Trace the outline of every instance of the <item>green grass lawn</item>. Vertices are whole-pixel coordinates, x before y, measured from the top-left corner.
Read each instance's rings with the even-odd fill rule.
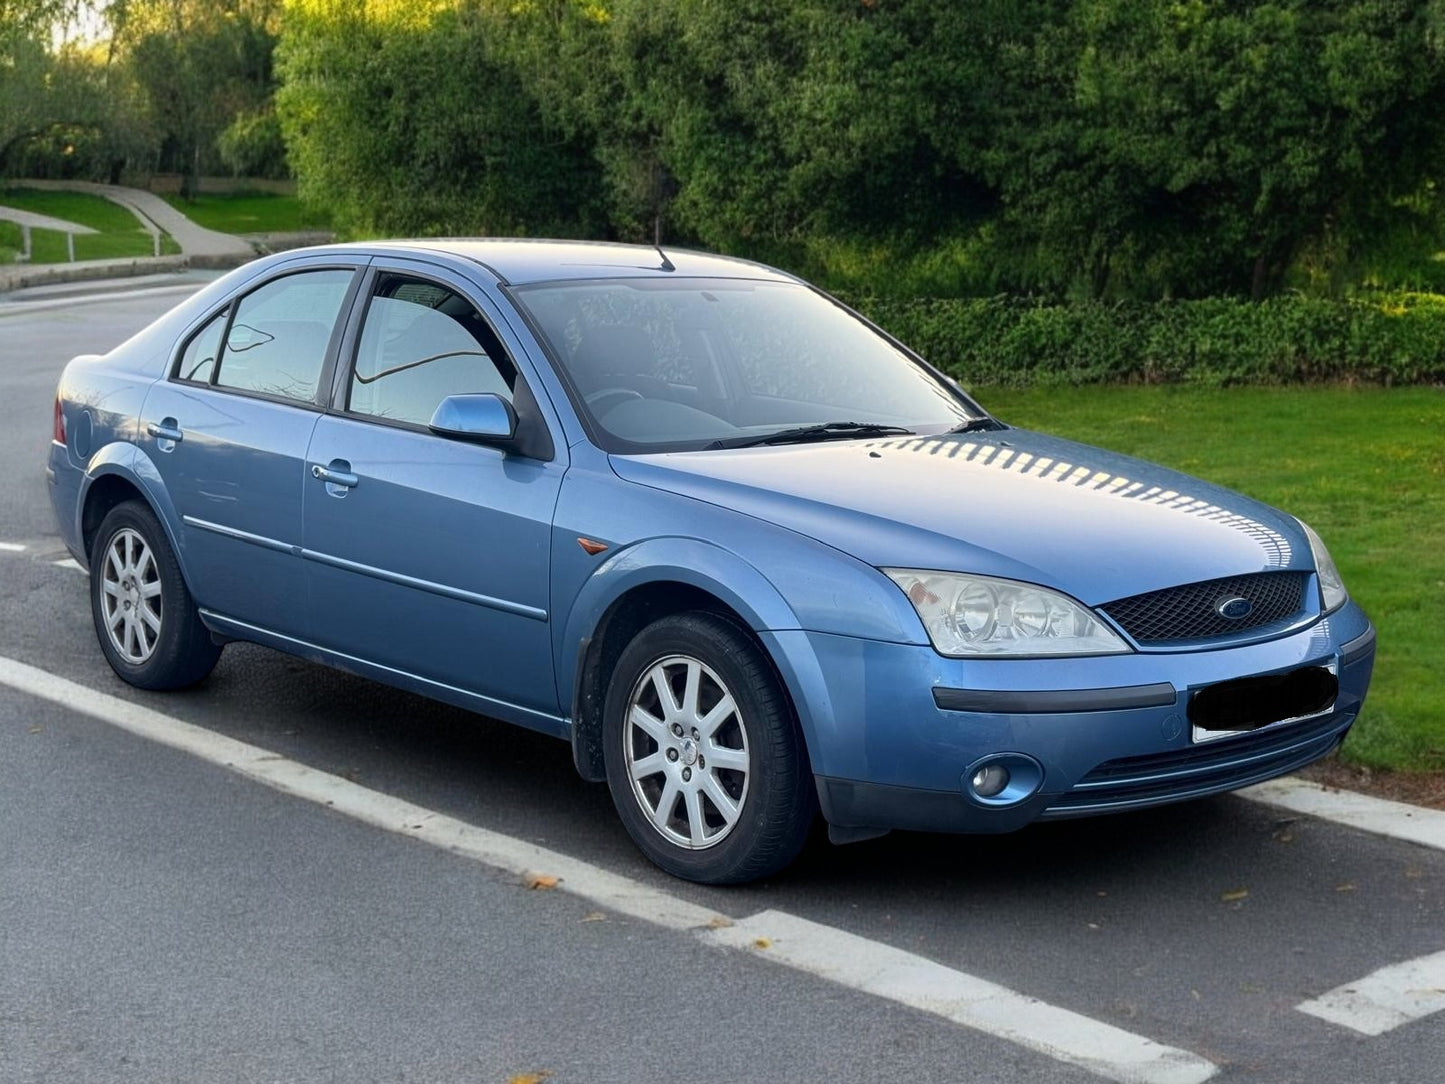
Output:
[[[101,197],[83,193],[45,191],[19,188],[0,188],[0,205],[52,216],[96,229],[99,234],[75,236],[75,259],[82,260],[153,256],[153,244],[150,234],[129,210]],[[32,264],[65,262],[68,258],[65,234],[59,231],[32,230]],[[19,226],[0,234],[0,247],[17,250],[21,247]],[[162,234],[161,254],[179,253],[180,249],[169,236]]]
[[[1344,759],[1372,767],[1400,770],[1445,770],[1445,479],[1445,389],[1324,387],[1204,389],[1176,387],[1090,387],[1062,389],[975,389],[979,399],[1003,420],[1149,459],[1246,493],[1300,516],[1325,538],[1352,594],[1374,621],[1380,634],[1377,661],[1367,705],[1343,751]]]
[[[325,215],[308,209],[294,196],[250,193],[235,195],[202,195],[191,203],[176,196],[166,196],[167,201],[200,226],[221,232],[236,234],[321,230],[329,228]]]

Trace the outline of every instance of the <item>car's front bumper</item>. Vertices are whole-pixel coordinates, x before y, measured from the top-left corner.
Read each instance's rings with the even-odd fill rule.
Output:
[[[1362,611],[1350,604],[1304,630],[1270,641],[1222,649],[1068,659],[967,661],[943,658],[929,647],[882,643],[807,632],[767,633],[800,712],[825,816],[835,826],[988,833],[1014,830],[1036,819],[1073,817],[1149,806],[1231,790],[1296,770],[1338,746],[1361,709],[1373,666],[1376,634]],[[1244,677],[1286,673],[1306,667],[1326,667],[1339,678],[1333,705],[1307,717],[1209,741],[1196,741],[1187,713],[1192,695],[1204,688]],[[982,802],[967,786],[974,766],[1002,753],[1038,765],[1040,777],[1034,792],[1014,802]]]

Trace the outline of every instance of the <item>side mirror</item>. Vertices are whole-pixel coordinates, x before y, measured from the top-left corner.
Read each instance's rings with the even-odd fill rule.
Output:
[[[490,393],[448,395],[437,407],[429,423],[430,430],[440,435],[510,449],[514,446],[517,429],[517,416],[511,404],[498,395]]]

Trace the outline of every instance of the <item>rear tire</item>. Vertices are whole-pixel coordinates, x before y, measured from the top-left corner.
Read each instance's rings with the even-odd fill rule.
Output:
[[[793,711],[768,660],[736,624],[713,613],[692,612],[665,617],[642,630],[623,651],[609,683],[604,705],[604,748],[609,788],[623,824],[644,855],[665,871],[687,880],[712,884],[742,883],[765,877],[789,865],[804,845],[816,813],[816,795],[801,736]]]
[[[95,536],[90,556],[91,603],[95,627],[102,651],[118,676],[134,686],[154,690],[186,688],[204,679],[214,667],[221,650],[204,628],[160,521],[143,501],[133,500],[119,504],[107,514]]]

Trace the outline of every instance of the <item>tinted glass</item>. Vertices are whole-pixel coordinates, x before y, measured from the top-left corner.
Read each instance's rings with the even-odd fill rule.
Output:
[[[348,406],[351,411],[426,426],[441,400],[452,394],[491,392],[510,400],[515,372],[490,330],[471,303],[457,293],[436,284],[387,275],[369,302],[351,381]]]
[[[215,383],[221,386],[309,402],[314,400],[332,331],[354,274],[348,270],[327,270],[294,274],[273,281],[241,299],[228,332]]]
[[[203,327],[190,341],[183,353],[175,375],[178,379],[208,383],[212,380],[219,351],[221,339],[230,310],[226,310],[216,316]]]
[[[705,279],[629,280],[543,284],[516,290],[566,372],[595,431],[610,451],[697,446],[758,436],[792,427],[842,421],[905,427],[916,432],[940,432],[972,419],[968,406],[952,388],[845,310],[805,287],[784,283]]]

